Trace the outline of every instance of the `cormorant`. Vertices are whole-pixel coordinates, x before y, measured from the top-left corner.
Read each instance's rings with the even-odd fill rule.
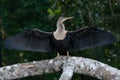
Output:
[[[60,17],[57,22],[57,27],[56,31],[52,32],[46,32],[36,29],[30,30],[26,30],[19,34],[6,39],[5,41],[5,45],[7,48],[21,50],[29,51],[46,52],[56,51],[57,52],[61,55],[67,55],[70,49],[71,50],[83,50],[87,48],[93,48],[91,47],[101,46],[113,43],[115,40],[115,39],[114,35],[109,32],[108,32],[104,30],[98,29],[94,27],[90,27],[77,30],[73,31],[69,31],[65,30],[65,26],[64,26],[63,22],[69,19],[71,19],[74,17]]]

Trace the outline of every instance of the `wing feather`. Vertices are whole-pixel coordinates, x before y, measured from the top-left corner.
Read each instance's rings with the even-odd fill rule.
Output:
[[[5,45],[7,48],[20,50],[33,51],[44,52],[48,52],[52,50],[51,44],[50,41],[50,36],[53,34],[50,32],[46,32],[35,29],[31,30],[27,30],[23,32],[22,33],[11,37],[6,39],[5,41]]]
[[[72,39],[71,37],[72,42],[71,47],[73,50],[82,50],[88,48],[96,47],[97,46],[101,46],[113,43],[115,40],[115,36],[109,32],[105,31],[106,30],[102,30],[92,27],[88,28],[80,29],[78,30],[69,32],[71,35],[72,33]]]

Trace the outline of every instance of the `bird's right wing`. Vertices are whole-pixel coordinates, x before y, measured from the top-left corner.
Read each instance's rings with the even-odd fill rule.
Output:
[[[92,27],[88,28],[80,29],[78,30],[69,32],[71,35],[72,33],[72,41],[71,45],[72,43],[71,48],[74,50],[83,50],[87,48],[89,48],[105,45],[110,44],[114,42],[115,40],[115,36],[109,32],[102,30]]]
[[[24,31],[20,34],[16,35],[6,39],[5,41],[5,45],[7,48],[19,50],[31,51],[44,52],[48,52],[52,50],[51,44],[50,41],[50,37],[52,34],[52,32],[46,32],[35,29],[31,30],[28,30]]]

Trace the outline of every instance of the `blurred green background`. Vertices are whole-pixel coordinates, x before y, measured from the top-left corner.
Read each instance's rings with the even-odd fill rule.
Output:
[[[40,29],[46,31],[54,31],[56,28],[56,22],[59,17],[63,15],[66,16],[72,16],[75,18],[73,19],[65,22],[66,29],[69,30],[75,30],[80,28],[84,28],[86,26],[94,26],[110,31],[116,36],[116,40],[114,44],[108,45],[106,46],[89,49],[84,50],[82,51],[78,51],[74,52],[73,56],[80,56],[89,58],[97,60],[110,65],[119,69],[120,69],[120,0],[0,0],[0,15],[2,18],[3,24],[3,28],[7,35],[7,37],[9,37],[13,35],[18,34],[22,31],[28,29],[33,29],[35,28]],[[40,60],[50,59],[56,57],[56,53],[40,53],[24,51],[10,50],[3,47],[2,48],[2,65],[5,66],[20,63],[33,61]],[[61,74],[61,71],[57,73],[40,75],[19,79],[22,80],[58,80]],[[72,80],[99,80],[88,76],[78,74],[74,74]],[[4,40],[4,38],[2,42],[3,44]]]

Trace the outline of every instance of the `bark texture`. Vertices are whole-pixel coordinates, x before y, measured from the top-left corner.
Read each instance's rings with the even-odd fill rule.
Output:
[[[0,68],[0,80],[8,80],[22,78],[24,77],[37,75],[51,73],[57,72],[63,70],[63,72],[59,80],[71,80],[73,73],[78,73],[82,74],[87,75],[98,78],[98,79],[107,80],[120,80],[120,70],[117,69],[107,65],[107,64],[102,63],[95,60],[90,59],[86,58],[78,57],[70,57],[60,56],[60,57],[48,60],[39,61],[35,61],[31,62],[18,64],[7,66]]]

